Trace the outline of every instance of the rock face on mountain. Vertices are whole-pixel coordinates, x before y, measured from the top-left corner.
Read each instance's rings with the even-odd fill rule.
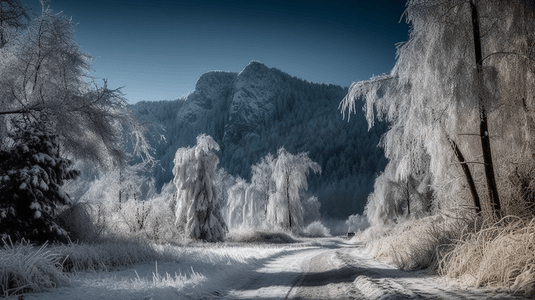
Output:
[[[280,76],[259,62],[251,62],[243,71],[239,73],[233,87],[233,94],[230,101],[229,120],[225,129],[224,140],[224,144],[235,144],[239,142],[243,136],[252,133],[259,133],[265,121],[273,119],[276,111],[276,104],[282,90],[287,88]]]
[[[292,153],[307,151],[312,159],[321,165],[323,174],[311,176],[309,183],[311,193],[317,195],[322,203],[322,212],[325,217],[343,218],[350,214],[362,212],[368,193],[372,190],[374,175],[384,168],[385,160],[381,149],[377,147],[381,134],[386,130],[385,126],[375,126],[369,133],[363,115],[352,116],[351,121],[343,120],[337,105],[347,93],[347,88],[334,85],[312,83],[291,76],[275,68],[270,68],[254,60],[239,73],[214,71],[203,74],[198,80],[194,92],[183,98],[174,101],[140,102],[132,106],[135,113],[153,125],[151,140],[161,167],[155,169],[155,177],[158,188],[172,179],[172,161],[177,148],[195,145],[195,137],[202,132],[211,135],[220,145],[220,166],[233,175],[248,178],[251,166],[268,153],[275,153],[282,145]],[[165,143],[160,137],[165,136]]]

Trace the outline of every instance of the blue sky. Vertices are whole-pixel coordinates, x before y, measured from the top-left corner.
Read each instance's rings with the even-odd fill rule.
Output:
[[[389,71],[395,63],[396,43],[406,41],[408,28],[404,21],[399,22],[406,2],[402,0],[304,1],[218,1],[208,0],[180,1],[94,0],[90,1],[52,0],[49,5],[55,12],[62,11],[78,23],[76,38],[83,50],[93,56],[93,76],[107,79],[111,88],[122,87],[127,99],[132,103],[144,100],[171,100],[179,98],[194,90],[195,84],[200,75],[211,70],[219,70],[239,72],[252,60],[257,60],[297,77],[310,81],[348,86],[354,81],[361,80]]]

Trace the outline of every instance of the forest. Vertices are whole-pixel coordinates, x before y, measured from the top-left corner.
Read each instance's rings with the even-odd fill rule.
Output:
[[[310,83],[254,61],[240,73],[210,72],[201,76],[193,93],[177,100],[130,105],[120,89],[109,89],[106,81],[90,76],[91,58],[76,41],[74,20],[43,5],[37,16],[20,0],[0,0],[0,200],[0,298],[41,292],[63,286],[82,272],[111,272],[149,263],[157,266],[148,284],[138,275],[127,284],[127,290],[154,288],[174,296],[194,293],[183,287],[210,281],[221,289],[228,283],[219,278],[253,269],[270,259],[311,258],[298,254],[310,248],[355,248],[352,258],[368,256],[402,270],[423,270],[466,287],[506,291],[507,295],[535,296],[535,101],[535,1],[497,0],[408,1],[403,17],[410,27],[407,41],[397,45],[396,63],[389,73],[353,83],[349,88]],[[161,278],[157,263],[191,263],[191,270]],[[342,218],[351,239],[331,237],[330,218]],[[349,280],[365,298],[372,272]],[[209,298],[249,298],[232,290],[225,295],[217,291],[207,294]],[[342,278],[347,270],[340,266],[333,272]],[[208,280],[212,268],[220,277]]]

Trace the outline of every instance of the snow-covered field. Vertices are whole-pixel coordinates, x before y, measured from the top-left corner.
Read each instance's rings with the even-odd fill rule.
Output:
[[[162,246],[154,248],[166,253],[167,261],[156,261],[122,269],[104,271],[80,272],[69,276],[69,282],[40,293],[25,294],[23,299],[401,299],[450,299],[454,298],[473,299],[517,299],[514,295],[481,289],[461,289],[457,284],[422,271],[401,271],[392,266],[372,259],[361,244],[356,244],[341,238],[323,238],[319,239],[304,239],[292,244],[199,244],[187,246]]]

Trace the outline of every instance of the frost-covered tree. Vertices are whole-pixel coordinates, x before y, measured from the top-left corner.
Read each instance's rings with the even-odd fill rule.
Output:
[[[406,17],[411,26],[409,40],[398,48],[396,64],[389,74],[354,83],[340,106],[344,112],[355,112],[355,101],[362,98],[366,101],[365,110],[369,125],[373,126],[375,118],[388,121],[391,127],[382,140],[386,157],[396,163],[395,178],[404,180],[428,167],[440,207],[452,209],[471,204],[475,210],[497,215],[510,213],[517,209],[518,202],[511,202],[515,188],[511,188],[508,175],[524,165],[533,165],[533,139],[535,94],[534,65],[535,16],[533,8],[527,1],[514,0],[510,1],[484,0],[427,1],[417,0],[407,2]]]
[[[265,224],[266,216],[267,200],[263,191],[253,184],[249,184],[245,192],[245,202],[243,208],[243,225],[248,228],[262,228]]]
[[[395,173],[397,166],[395,161],[391,161],[386,167],[385,171],[381,175],[376,178],[373,191],[368,197],[367,203],[364,213],[371,225],[381,225],[397,221],[402,218],[421,217],[428,214],[432,205],[433,194],[430,185],[430,180],[429,173],[422,173],[419,175],[410,175],[403,179],[396,179]]]
[[[19,179],[5,177],[2,207],[11,207],[13,200],[22,205],[30,205],[35,214],[19,214],[21,224],[31,224],[38,226],[32,230],[12,232],[18,238],[23,232],[28,238],[35,237],[34,232],[49,232],[48,238],[54,238],[51,232],[56,232],[58,236],[64,236],[56,223],[52,224],[57,204],[70,204],[62,189],[63,180],[75,177],[69,161],[66,157],[106,166],[113,162],[123,166],[126,158],[123,139],[126,134],[130,137],[129,144],[134,153],[151,161],[150,148],[144,136],[145,128],[136,120],[128,109],[126,100],[118,90],[108,89],[105,82],[103,87],[96,86],[89,75],[90,67],[90,57],[81,51],[75,40],[75,25],[71,19],[43,7],[42,13],[23,30],[16,30],[28,16],[19,1],[0,1],[0,74],[0,137],[4,151],[13,152],[19,143],[26,144],[31,140],[38,157],[43,152],[53,159],[44,161],[53,167],[38,167],[41,160],[12,161],[20,165],[22,170],[29,167],[30,173],[21,171]],[[30,176],[34,185],[38,182],[40,189],[30,189],[27,196],[19,196],[17,189],[29,184],[23,183],[10,187],[24,176]],[[0,172],[6,174],[13,171],[14,166],[3,162]],[[50,224],[41,226],[32,220],[38,216]],[[58,149],[52,154],[42,149]],[[35,203],[27,199],[39,199]],[[28,208],[19,207],[20,212]],[[27,200],[20,202],[21,197]],[[51,186],[48,181],[55,184]]]
[[[303,209],[301,197],[301,192],[308,190],[307,176],[311,170],[316,173],[321,173],[321,167],[309,158],[307,153],[303,152],[294,155],[290,153],[283,147],[278,150],[274,169],[273,170],[272,176],[276,186],[276,191],[270,196],[268,205],[267,218],[268,223],[289,230],[298,229],[303,226]]]
[[[20,240],[24,238],[32,242],[59,241],[67,241],[68,234],[57,220],[58,206],[71,204],[71,200],[63,189],[63,185],[66,180],[76,179],[80,172],[73,169],[71,160],[61,157],[59,136],[48,129],[45,123],[37,123],[30,125],[23,123],[12,128],[10,136],[3,139],[0,150],[0,236],[4,237],[9,236],[14,240]]]
[[[267,208],[268,202],[270,195],[275,192],[275,182],[273,178],[273,171],[275,167],[275,160],[274,156],[270,153],[269,153],[260,160],[257,164],[252,166],[251,169],[252,176],[251,179],[251,185],[248,194],[250,195],[248,199],[250,198],[255,199],[255,206],[259,209],[264,208],[263,214],[264,218],[267,214]]]
[[[228,190],[228,194],[227,207],[228,211],[227,220],[226,224],[227,224],[229,228],[236,228],[242,226],[245,220],[245,213],[244,215],[246,200],[246,191],[250,185],[243,179],[238,177],[235,184]]]
[[[96,226],[102,231],[119,234],[124,234],[141,230],[145,227],[144,223],[151,206],[141,203],[150,199],[155,196],[154,180],[145,176],[147,164],[142,163],[135,165],[127,165],[120,168],[115,168],[108,170],[102,170],[96,174],[94,179],[84,179],[91,182],[89,185],[79,197],[79,202],[87,204],[90,208],[90,213]],[[168,196],[168,200],[172,198]],[[139,201],[139,205],[135,204]]]
[[[216,177],[217,194],[218,194],[220,200],[219,201],[222,208],[222,214],[225,220],[228,220],[229,213],[228,206],[228,200],[229,194],[228,192],[233,185],[236,184],[236,178],[228,173],[225,169],[221,168],[217,170]]]
[[[127,107],[127,102],[119,90],[109,89],[105,81],[103,87],[98,87],[89,75],[91,56],[82,52],[75,40],[75,23],[69,18],[44,7],[40,16],[29,24],[27,28],[9,40],[0,50],[0,126],[0,137],[8,134],[9,122],[18,121],[31,122],[45,118],[47,126],[61,138],[62,148],[76,158],[107,165],[110,158],[117,162],[124,163],[125,157],[122,140],[125,134],[131,137],[130,142],[134,153],[150,159],[149,151],[150,147],[144,137],[145,129],[134,117]],[[0,20],[6,3],[18,3],[18,1],[2,1],[0,8]],[[8,22],[0,22],[0,32],[10,26]]]
[[[0,0],[0,48],[6,45],[11,38],[17,33],[17,30],[23,28],[27,23],[30,19],[29,13],[29,8],[22,3],[18,0]]]
[[[219,159],[211,150],[219,150],[219,145],[209,136],[202,134],[197,137],[197,143],[194,147],[180,148],[176,151],[173,170],[174,180],[177,189],[176,220],[175,222],[177,227],[184,232],[185,236],[192,238],[199,239],[211,242],[222,241],[225,235],[227,229],[221,213],[221,206],[217,195],[216,178],[216,170]]]
[[[321,204],[316,196],[311,196],[313,197],[309,197],[306,201],[303,201],[303,210],[304,214],[303,221],[303,225],[306,226],[316,221],[320,221],[321,217],[320,211]]]

